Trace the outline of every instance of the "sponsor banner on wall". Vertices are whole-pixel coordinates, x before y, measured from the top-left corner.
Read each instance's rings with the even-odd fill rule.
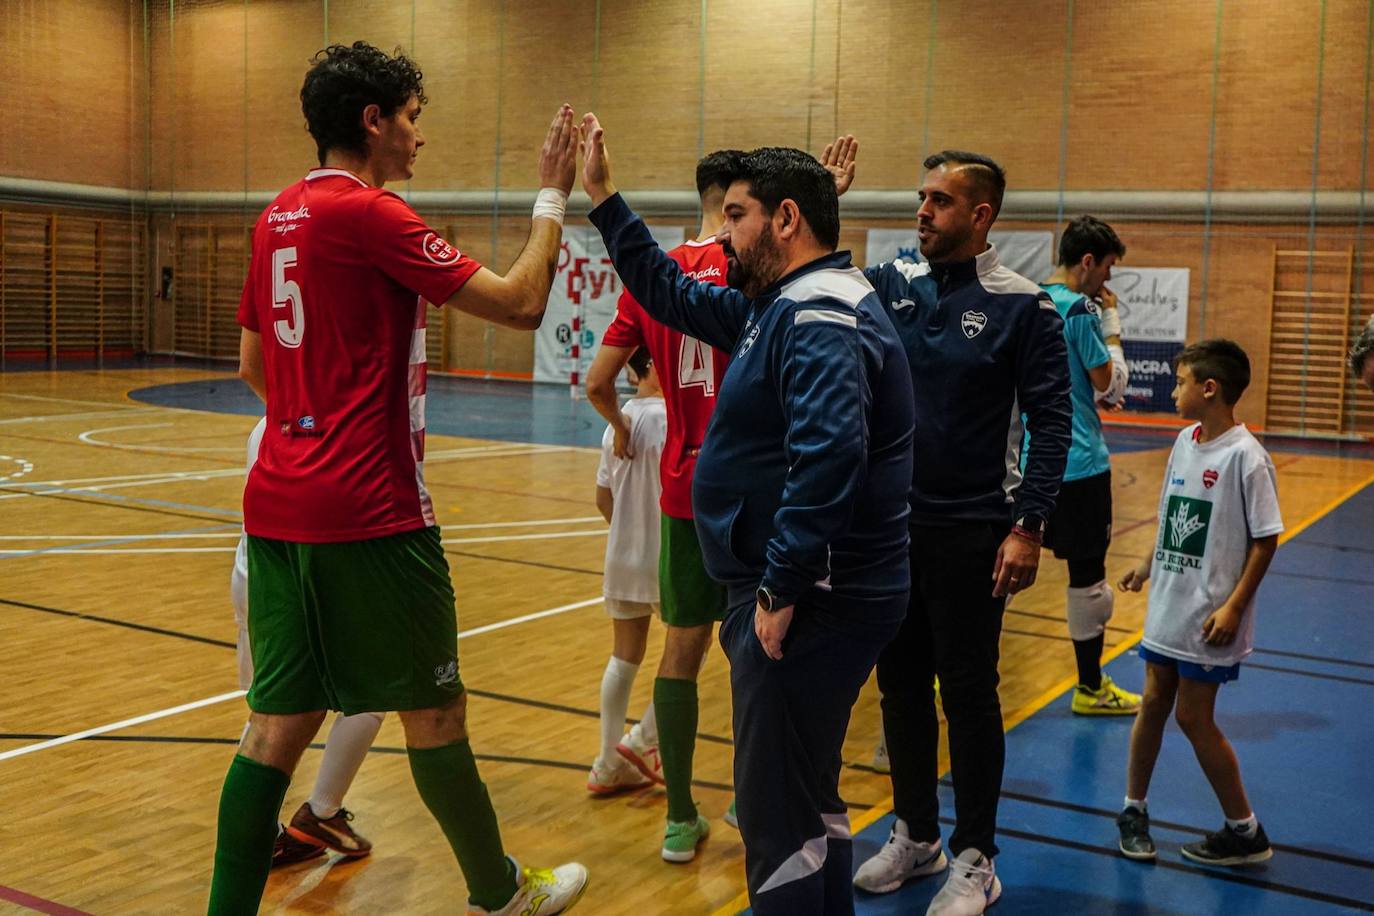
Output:
[[[1173,360],[1185,345],[1188,325],[1188,303],[1190,272],[1185,268],[1139,268],[1115,267],[1108,285],[1117,296],[1122,324],[1122,341],[1130,375],[1125,404],[1127,410],[1147,412],[1173,412],[1172,392],[1174,385]]]
[[[622,286],[614,270],[599,232],[593,227],[564,227],[557,270],[544,319],[535,336],[534,380],[568,384],[572,367],[571,352],[573,340],[572,324],[574,297],[580,298],[582,306],[580,353],[580,375],[585,378],[585,372],[606,329],[614,317]],[[666,250],[682,244],[685,234],[683,227],[648,226],[649,230],[660,246]]]
[[[1049,275],[1053,268],[1054,237],[1052,233],[1044,231],[1007,231],[993,230],[988,239],[996,246],[1000,260],[1006,266],[1036,283]],[[898,259],[921,262],[915,228],[907,229],[869,229],[867,236],[866,264],[870,266]]]

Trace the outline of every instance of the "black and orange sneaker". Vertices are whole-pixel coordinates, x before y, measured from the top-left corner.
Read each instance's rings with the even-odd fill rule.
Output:
[[[368,855],[372,848],[371,842],[355,833],[349,823],[353,818],[353,814],[341,807],[335,815],[327,819],[318,818],[307,802],[295,813],[285,831],[299,841],[322,848],[327,847],[352,859]]]
[[[314,843],[308,843],[297,839],[286,832],[284,828],[280,828],[274,843],[271,865],[272,869],[305,861],[325,855],[325,847]]]

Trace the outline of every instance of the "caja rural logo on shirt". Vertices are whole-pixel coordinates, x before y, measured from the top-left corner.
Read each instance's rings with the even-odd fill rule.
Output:
[[[1200,569],[1206,546],[1207,534],[1212,508],[1211,502],[1180,496],[1169,496],[1161,545],[1155,559],[1162,563],[1166,570],[1180,573],[1187,569]]]

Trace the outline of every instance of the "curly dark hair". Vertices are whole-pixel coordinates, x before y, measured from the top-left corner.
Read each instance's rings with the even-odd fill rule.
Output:
[[[397,48],[393,57],[362,40],[349,46],[334,44],[317,53],[305,78],[300,95],[308,131],[316,142],[319,161],[322,165],[329,149],[339,148],[361,153],[365,151],[365,135],[360,115],[367,105],[377,104],[383,117],[391,116],[415,95],[421,104],[428,102],[423,90],[423,75],[417,65]]]

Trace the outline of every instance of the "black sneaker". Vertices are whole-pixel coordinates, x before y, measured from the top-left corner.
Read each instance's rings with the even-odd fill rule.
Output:
[[[1157,856],[1157,850],[1149,832],[1149,815],[1131,806],[1126,808],[1118,815],[1117,824],[1120,832],[1119,849],[1122,854],[1134,860],[1153,861]]]
[[[1184,845],[1181,849],[1183,856],[1199,863],[1222,866],[1235,866],[1259,863],[1272,857],[1273,851],[1262,825],[1258,825],[1254,835],[1247,838],[1225,824],[1220,831],[1209,834],[1201,841]]]

